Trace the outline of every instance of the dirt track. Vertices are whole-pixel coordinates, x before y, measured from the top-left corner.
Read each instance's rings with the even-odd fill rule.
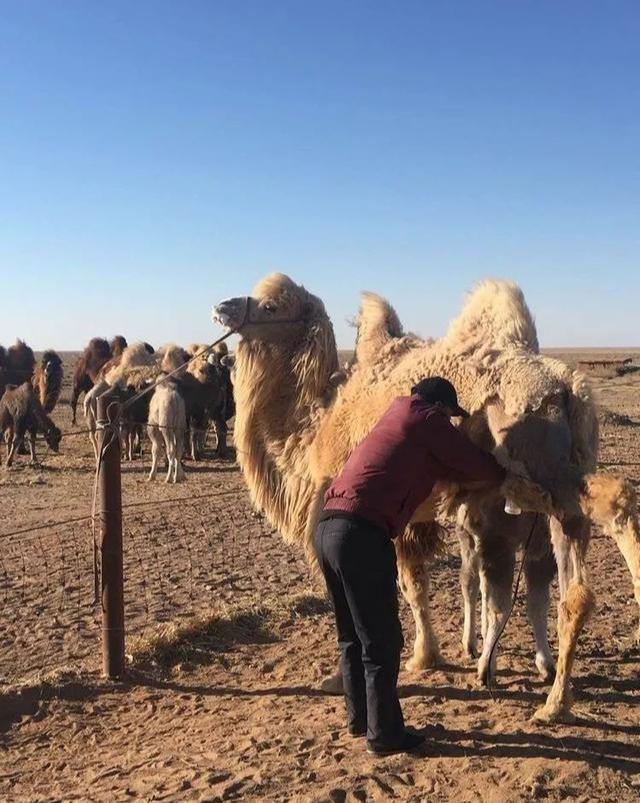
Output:
[[[230,626],[198,644],[169,670],[138,664],[125,685],[99,680],[99,630],[93,598],[91,533],[86,523],[0,540],[0,594],[5,618],[0,644],[0,676],[5,686],[0,751],[0,798],[7,801],[96,800],[515,800],[637,800],[640,794],[639,653],[631,642],[638,618],[624,561],[610,541],[596,532],[588,559],[599,606],[581,639],[575,673],[576,725],[550,728],[533,725],[529,718],[547,692],[534,673],[532,636],[520,601],[503,638],[496,700],[476,684],[473,665],[463,657],[460,645],[462,615],[455,544],[434,569],[433,617],[448,666],[424,675],[400,675],[406,721],[426,729],[429,741],[423,756],[377,760],[365,755],[363,742],[345,736],[341,700],[319,694],[318,679],[332,668],[336,653],[331,622],[302,562],[261,519],[253,518],[240,476],[232,461],[205,461],[179,486],[147,485],[139,462],[124,467],[124,503],[137,503],[125,515],[128,631],[133,635],[151,632],[157,621],[184,621],[189,614],[217,610]],[[1,534],[48,521],[87,514],[92,496],[93,460],[87,437],[65,437],[60,456],[46,454],[43,469],[0,467]],[[603,424],[601,464],[640,481],[640,427],[614,423]],[[616,379],[603,374],[593,379],[599,402],[606,408],[640,423],[640,374]],[[52,669],[64,670],[56,688],[41,683],[18,694],[6,691],[7,686]],[[69,406],[62,404],[53,415],[65,432],[71,430]],[[410,647],[413,629],[404,609],[405,634]]]

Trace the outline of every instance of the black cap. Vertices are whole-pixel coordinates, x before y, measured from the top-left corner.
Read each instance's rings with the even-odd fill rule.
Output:
[[[420,380],[411,390],[412,395],[418,394],[425,401],[433,404],[440,403],[449,407],[453,411],[453,415],[463,417],[469,417],[469,413],[459,406],[456,391],[453,385],[447,380],[441,377],[431,377]]]

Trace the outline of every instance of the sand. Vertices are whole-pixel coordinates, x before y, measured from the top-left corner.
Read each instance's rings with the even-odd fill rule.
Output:
[[[65,436],[59,456],[40,446],[43,468],[29,469],[23,456],[12,470],[0,466],[0,594],[4,616],[0,645],[0,798],[7,801],[134,800],[412,801],[637,800],[640,794],[639,653],[632,640],[638,617],[625,564],[611,541],[596,532],[588,560],[599,605],[580,641],[575,670],[575,725],[538,727],[529,719],[548,691],[535,674],[533,640],[520,599],[501,644],[495,700],[476,683],[474,667],[461,649],[462,607],[458,580],[459,558],[453,537],[448,555],[435,565],[432,596],[434,620],[447,666],[424,674],[401,673],[400,686],[406,721],[425,730],[428,739],[422,755],[376,759],[366,754],[363,741],[346,735],[342,700],[320,694],[318,680],[334,666],[336,652],[331,617],[301,558],[252,510],[234,460],[187,464],[188,482],[172,487],[145,481],[148,458],[124,466],[125,544],[127,651],[132,652],[163,623],[187,624],[191,616],[216,613],[216,626],[158,666],[137,656],[124,683],[101,679],[99,612],[93,604],[93,551],[87,522],[2,538],[17,529],[88,514],[93,488],[93,458],[87,435]],[[629,418],[631,424],[604,416],[601,463],[639,482],[640,478],[640,374],[619,378],[602,371],[593,380],[601,406]],[[53,417],[66,432],[71,432],[68,385]],[[402,606],[408,657],[413,631],[407,608]]]

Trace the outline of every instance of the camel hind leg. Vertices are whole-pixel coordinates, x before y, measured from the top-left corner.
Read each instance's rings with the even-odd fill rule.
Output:
[[[173,431],[165,428],[162,433],[164,441],[166,457],[167,458],[168,466],[167,474],[165,480],[166,483],[176,482],[176,458],[175,437]]]
[[[461,561],[460,582],[464,605],[464,619],[462,645],[466,655],[470,658],[477,658],[478,654],[477,641],[477,605],[480,589],[479,554],[472,536],[460,527],[457,532],[460,546]]]
[[[148,431],[149,438],[151,442],[151,469],[148,478],[149,481],[155,479],[157,472],[160,455],[162,448],[162,437],[156,426],[150,425],[149,424]]]
[[[552,539],[557,558],[559,573],[560,599],[558,607],[558,634],[559,640],[558,657],[555,680],[544,705],[534,713],[534,718],[541,722],[572,722],[574,718],[571,712],[573,700],[570,682],[575,656],[578,638],[587,619],[594,607],[594,596],[587,584],[584,559],[589,539],[589,520],[579,517],[574,517],[561,523],[555,519],[551,520]],[[565,571],[569,573],[568,577],[562,576]],[[569,561],[565,559],[568,551]]]
[[[548,615],[550,603],[550,586],[556,571],[556,564],[553,553],[550,549],[542,555],[531,559],[526,558],[524,566],[527,585],[527,615],[533,630],[536,644],[536,651],[535,664],[543,680],[552,681],[555,675],[555,663],[550,648],[548,638]]]
[[[440,547],[440,527],[434,522],[410,524],[402,536],[396,539],[395,545],[398,563],[398,574],[400,589],[411,608],[415,623],[416,631],[413,654],[406,664],[408,671],[418,671],[436,667],[441,660],[436,637],[431,624],[429,601],[430,573],[428,561]]]
[[[184,436],[184,431],[177,429],[174,440],[175,448],[175,482],[185,481],[186,477],[182,463],[182,458],[183,454],[185,437]]]
[[[515,563],[515,549],[511,542],[500,539],[499,535],[488,531],[481,540],[480,561],[480,583],[484,608],[483,643],[483,650],[478,662],[477,673],[479,681],[484,685],[489,685],[489,676],[495,676],[497,656],[496,643],[500,636],[511,607],[513,574]]]

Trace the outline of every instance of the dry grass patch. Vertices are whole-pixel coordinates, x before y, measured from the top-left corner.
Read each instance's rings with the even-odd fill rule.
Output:
[[[240,644],[263,644],[279,640],[278,630],[299,618],[321,615],[330,612],[330,606],[325,598],[309,594],[292,594],[273,597],[237,610],[218,609],[180,621],[159,624],[151,631],[129,639],[127,658],[130,665],[135,666],[151,665],[165,669],[181,664],[208,664],[214,655],[225,652]]]
[[[311,594],[301,594],[291,595],[284,600],[284,605],[294,617],[301,618],[327,614],[331,612],[331,607],[327,598]]]
[[[191,617],[183,621],[158,624],[153,631],[130,639],[130,647],[127,653],[128,662],[133,665],[153,665],[167,668],[182,663],[209,663],[212,653],[224,652],[236,644],[252,644],[267,643],[278,639],[270,627],[274,618],[271,610],[263,606],[252,606],[229,613],[217,610]]]

